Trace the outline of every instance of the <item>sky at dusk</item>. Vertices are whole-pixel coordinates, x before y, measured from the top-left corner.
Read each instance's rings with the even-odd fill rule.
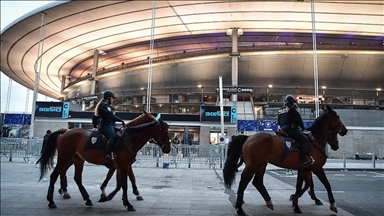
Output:
[[[34,10],[44,5],[51,3],[53,1],[7,1],[1,0],[1,32],[10,24],[17,19],[25,14]],[[11,87],[9,108],[8,112],[13,113],[32,113],[33,90],[32,88],[29,92],[28,106],[26,106],[27,96],[27,88],[21,85],[14,81],[12,81]],[[8,92],[9,82],[9,78],[1,71],[1,111],[2,113],[6,111],[7,103]],[[57,100],[38,94],[37,101],[57,101]]]

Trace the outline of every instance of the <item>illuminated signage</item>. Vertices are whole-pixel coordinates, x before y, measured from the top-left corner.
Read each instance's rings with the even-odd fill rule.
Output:
[[[220,106],[201,106],[200,109],[200,121],[220,122],[221,122],[221,117]],[[233,123],[237,123],[237,107],[235,106],[224,106],[223,109],[224,122]]]
[[[249,94],[253,93],[253,88],[249,87],[223,87],[223,93],[231,93],[235,94],[240,93],[251,93]],[[216,91],[218,94],[220,90],[219,87],[216,87]]]
[[[69,102],[36,102],[35,116],[40,117],[50,117],[65,118],[69,118]]]

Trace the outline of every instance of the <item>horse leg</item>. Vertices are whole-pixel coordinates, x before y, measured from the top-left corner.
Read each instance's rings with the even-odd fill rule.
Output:
[[[133,193],[136,197],[137,200],[143,200],[143,198],[138,190],[136,183],[136,181],[133,171],[132,166],[129,166],[128,171],[128,176],[130,181],[131,181]]]
[[[307,189],[310,188],[310,191],[308,192],[311,197],[312,201],[313,199],[317,205],[322,205],[322,202],[315,196],[314,189],[314,185],[312,176],[311,172],[308,172],[308,176],[307,174],[304,180],[305,182],[304,188],[301,189],[298,195],[300,197],[304,194]],[[292,201],[294,197],[295,194],[291,194],[290,199],[290,201]]]
[[[54,186],[56,182],[58,177],[61,172],[66,166],[62,161],[64,161],[65,158],[59,158],[64,160],[58,160],[57,164],[50,176],[50,182],[47,195],[47,201],[49,202],[48,207],[51,208],[57,208],[57,207],[53,200]],[[67,161],[70,161],[69,157]]]
[[[75,174],[74,179],[78,187],[83,198],[86,202],[85,204],[88,206],[93,206],[93,204],[91,200],[89,199],[89,195],[86,190],[82,184],[82,174],[84,165],[84,161],[80,159],[76,159],[76,162],[74,162],[75,168]]]
[[[254,175],[252,171],[245,166],[245,167],[241,175],[241,180],[240,180],[237,192],[237,197],[235,207],[236,210],[238,215],[246,215],[242,207],[242,205],[244,202],[244,192],[247,186],[251,180],[253,176]]]
[[[60,189],[58,191],[60,195],[63,195],[63,198],[66,199],[70,199],[71,197],[67,190],[67,181],[66,172],[68,169],[73,163],[72,161],[70,162],[69,162],[66,168],[64,168],[60,174]]]
[[[314,185],[313,178],[310,178],[309,182],[308,182],[310,190],[308,191],[310,192],[308,192],[312,200],[314,200],[316,205],[323,205],[323,203],[317,198],[315,194]],[[306,183],[307,185],[307,182]]]
[[[110,168],[107,174],[106,178],[102,184],[100,188],[102,193],[101,193],[100,197],[102,198],[100,199],[106,198],[106,196],[105,189],[109,181],[113,175],[116,169],[112,167],[113,168]]]
[[[127,187],[128,189],[127,182],[128,178],[127,177],[128,166],[122,166],[124,167],[119,167],[118,171],[121,171],[119,180],[123,190],[122,201],[123,199],[123,204],[127,209],[129,211],[136,211],[134,207],[129,203],[127,193]]]
[[[267,164],[263,164],[261,167],[257,168],[254,179],[253,179],[252,183],[263,197],[266,203],[266,206],[272,210],[274,210],[273,204],[270,196],[264,185],[263,180]]]
[[[119,181],[120,176],[120,172],[118,170],[116,176],[117,183],[115,189],[107,196],[101,196],[100,200],[97,202],[105,202],[111,200],[112,200],[112,199],[121,188],[120,179]],[[115,168],[114,171],[116,170]],[[109,172],[111,172],[110,170]],[[102,190],[103,192],[103,189]]]
[[[305,189],[305,190],[303,189],[302,188],[304,178],[308,176],[308,172],[310,171],[303,171],[299,170],[298,173],[296,184],[296,190],[292,200],[292,206],[295,208],[293,209],[295,213],[302,213],[299,206],[298,205],[298,198],[304,193],[303,190],[305,191],[308,188],[308,184]]]
[[[330,204],[330,210],[331,210],[337,213],[337,207],[335,203],[335,198],[334,200],[333,194],[331,188],[331,186],[327,178],[323,169],[321,168],[322,169],[315,170],[313,171],[318,178],[323,184],[327,191],[328,197]]]

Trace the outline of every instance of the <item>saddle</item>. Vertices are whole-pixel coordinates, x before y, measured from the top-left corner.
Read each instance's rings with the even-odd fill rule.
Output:
[[[275,130],[276,135],[280,137],[282,141],[282,152],[281,161],[285,158],[288,153],[293,152],[301,152],[301,143],[289,136],[287,132],[280,128],[276,131]],[[303,131],[303,134],[309,139],[311,144],[313,145],[314,141],[314,138],[311,132],[312,131]],[[299,147],[300,144],[300,149]]]
[[[103,134],[99,128],[94,128],[89,136],[88,140],[84,148],[84,151],[91,149],[100,149],[105,150],[106,145],[107,141],[107,138],[104,133]],[[114,145],[113,143],[112,151],[120,151],[124,149],[124,146],[122,140],[122,135],[121,131],[117,128],[115,128],[116,138]]]

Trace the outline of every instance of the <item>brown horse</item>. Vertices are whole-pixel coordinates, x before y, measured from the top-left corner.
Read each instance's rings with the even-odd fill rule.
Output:
[[[58,191],[60,195],[62,195],[64,199],[70,199],[71,197],[67,189],[67,181],[66,172],[67,170],[73,163],[70,163],[68,167],[68,168],[64,169],[63,170],[60,175],[60,188]],[[136,183],[136,179],[131,165],[129,165],[128,170],[128,176],[132,186],[132,192],[136,197],[137,200],[143,200],[143,198],[138,189]],[[101,191],[101,195],[99,195],[103,198],[107,196],[105,192],[105,189],[109,181],[112,177],[116,169],[115,167],[110,167],[108,172],[106,178],[100,187]],[[126,126],[134,126],[133,122],[129,122]],[[68,130],[66,129],[60,129],[64,132]]]
[[[331,187],[323,169],[325,163],[327,158],[325,150],[326,144],[330,134],[338,133],[342,136],[346,135],[347,130],[337,114],[328,104],[322,115],[315,119],[312,125],[308,128],[312,133],[315,139],[315,144],[310,153],[312,157],[317,161],[314,164],[301,169],[301,161],[300,152],[290,152],[282,161],[281,157],[282,153],[282,141],[279,136],[270,134],[264,132],[252,135],[245,140],[243,145],[236,144],[236,139],[232,140],[231,144],[228,148],[227,157],[223,171],[225,185],[230,188],[233,182],[235,176],[236,166],[239,156],[242,152],[246,164],[242,173],[237,193],[237,198],[235,206],[239,215],[246,215],[242,208],[244,192],[249,182],[253,179],[252,183],[263,197],[268,208],[273,209],[273,204],[263,182],[263,178],[265,173],[267,164],[270,163],[283,168],[299,170],[295,195],[293,199],[294,212],[301,212],[298,206],[298,198],[302,188],[302,184],[304,180],[309,180],[311,171],[320,179],[327,191],[331,210],[337,212],[334,198],[331,189]],[[332,150],[337,150],[339,147],[337,142],[330,144]]]
[[[48,203],[49,208],[55,208],[57,207],[53,200],[54,185],[59,175],[66,172],[72,162],[75,167],[75,180],[83,197],[86,202],[86,205],[91,206],[93,205],[86,190],[82,184],[82,172],[85,161],[99,165],[111,165],[117,167],[117,186],[114,192],[111,193],[105,201],[111,200],[116,193],[122,186],[123,192],[123,205],[130,211],[135,211],[134,207],[129,202],[127,196],[127,181],[128,167],[132,164],[137,153],[144,145],[151,138],[155,140],[161,148],[164,153],[169,153],[171,148],[168,126],[163,120],[155,118],[152,114],[143,111],[143,114],[131,121],[129,126],[126,127],[122,136],[122,141],[125,147],[124,150],[114,152],[117,158],[107,164],[103,161],[104,151],[100,149],[91,149],[83,151],[91,132],[90,130],[80,129],[60,130],[52,133],[48,140],[47,146],[42,153],[40,164],[40,181],[51,164],[50,164],[57,149],[57,164],[50,177],[50,183],[47,196]]]
[[[302,175],[305,183],[305,185],[300,191],[298,195],[300,197],[303,195],[308,188],[310,189],[309,194],[312,200],[314,200],[316,205],[323,205],[323,203],[316,197],[315,193],[313,180],[311,171],[307,171]],[[330,145],[338,145],[338,141],[337,134],[339,134],[335,131],[327,134],[327,143],[330,143]],[[248,135],[244,135],[240,134],[233,138],[237,139],[232,143],[238,144],[242,146],[245,142],[248,137]],[[290,195],[290,200],[291,202],[295,198],[295,194]],[[244,160],[241,155],[241,160],[245,161]]]

